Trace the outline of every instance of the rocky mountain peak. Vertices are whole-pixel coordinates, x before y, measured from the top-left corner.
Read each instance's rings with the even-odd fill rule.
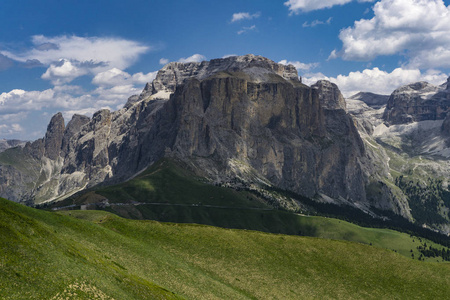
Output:
[[[67,153],[69,149],[69,142],[72,137],[79,132],[80,132],[81,128],[90,121],[90,118],[86,116],[77,114],[74,114],[72,118],[67,125],[64,134],[61,148],[64,153]]]
[[[111,124],[111,114],[110,110],[106,109],[103,109],[99,111],[95,112],[92,118],[92,128],[93,130],[97,130],[103,127]]]
[[[64,119],[62,113],[59,112],[53,116],[47,128],[47,131],[44,140],[44,155],[50,159],[55,160],[59,156],[61,149],[65,128],[65,124]]]
[[[242,56],[233,56],[225,58],[215,59],[209,61],[184,63],[176,62],[172,62],[166,65],[158,72],[156,77],[152,84],[147,84],[139,99],[142,100],[150,97],[153,99],[168,99],[171,94],[174,93],[177,86],[183,84],[188,78],[194,78],[202,80],[220,72],[242,72],[248,75],[251,80],[257,82],[267,81],[272,74],[277,75],[287,80],[299,81],[297,70],[293,65],[287,65],[279,64],[265,57],[250,54]]]
[[[34,159],[36,171],[21,181],[17,188],[0,184],[16,201],[22,201],[18,195],[26,185],[35,186],[28,198],[35,202],[57,199],[98,183],[107,184],[123,181],[138,174],[163,157],[169,156],[188,165],[197,175],[215,183],[237,182],[246,186],[274,186],[310,197],[322,197],[344,203],[358,203],[363,207],[389,203],[395,206],[396,200],[387,195],[382,204],[368,202],[366,187],[374,178],[374,169],[354,121],[346,111],[346,103],[337,86],[329,81],[319,81],[312,87],[301,84],[294,66],[286,66],[260,56],[244,55],[194,63],[170,63],[162,68],[152,83],[147,84],[141,96],[131,96],[125,108],[112,113],[105,109],[96,112],[91,119],[76,114],[65,128],[62,114],[58,113],[51,119],[45,138],[27,144],[23,153]]]
[[[387,124],[404,124],[414,122],[429,120],[443,120],[450,110],[450,100],[449,79],[446,86],[445,84],[438,86],[425,82],[418,82],[406,85],[399,88],[394,91],[389,98],[383,118]]]
[[[400,88],[399,90],[404,90],[411,89],[416,91],[433,90],[436,88],[435,86],[427,82],[421,81],[422,82],[418,82],[410,84]]]
[[[371,107],[380,107],[387,104],[388,101],[390,96],[388,95],[381,95],[368,92],[360,92],[346,99],[355,100],[357,100],[362,101]]]
[[[310,87],[314,88],[312,89],[317,89],[319,94],[319,99],[321,103],[323,108],[333,110],[337,109],[341,109],[346,110],[346,105],[345,100],[336,84],[330,82],[326,80],[320,80]]]

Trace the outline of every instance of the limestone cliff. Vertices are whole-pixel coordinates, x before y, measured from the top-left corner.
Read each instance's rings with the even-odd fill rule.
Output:
[[[391,95],[387,104],[383,118],[387,124],[402,124],[420,121],[431,120],[443,120],[450,110],[450,85],[448,80],[447,85],[435,86],[426,82],[418,82],[401,87],[395,90]]]
[[[131,97],[123,109],[113,112],[102,110],[94,114],[92,119],[75,115],[65,128],[61,113],[52,118],[45,137],[25,146],[23,152],[40,163],[40,171],[33,175],[36,181],[27,198],[14,194],[13,201],[31,200],[37,203],[66,196],[81,189],[101,183],[105,184],[122,181],[135,175],[163,157],[168,156],[184,161],[198,174],[214,182],[224,183],[238,180],[241,184],[265,186],[272,185],[323,201],[345,202],[365,210],[375,207],[384,207],[407,216],[407,209],[400,205],[387,193],[379,204],[366,197],[366,188],[373,179],[374,168],[352,118],[347,113],[344,99],[336,85],[322,80],[312,87],[302,84],[294,67],[281,65],[260,56],[248,55],[197,63],[172,63],[165,66],[138,97]],[[0,182],[4,195],[16,187]]]

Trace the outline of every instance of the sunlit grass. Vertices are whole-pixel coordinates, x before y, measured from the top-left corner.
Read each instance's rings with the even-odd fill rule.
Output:
[[[253,231],[225,229],[201,225],[167,223],[127,220],[102,211],[71,211],[60,213],[52,213],[29,208],[4,200],[0,200],[0,232],[1,236],[0,269],[0,289],[4,299],[49,299],[60,296],[84,299],[149,299],[181,297],[191,299],[288,299],[327,298],[350,299],[372,298],[443,299],[450,293],[450,265],[422,262],[409,259],[391,251],[372,246],[352,242],[282,235],[276,235]]]

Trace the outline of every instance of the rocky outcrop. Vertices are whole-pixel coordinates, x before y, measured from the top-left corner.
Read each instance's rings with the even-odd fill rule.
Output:
[[[277,75],[285,79],[290,80],[299,81],[297,70],[293,65],[286,65],[278,64],[261,56],[249,55],[243,56],[234,56],[222,59],[214,59],[210,61],[184,63],[176,62],[172,62],[163,67],[158,73],[156,78],[153,82],[146,85],[143,92],[139,97],[142,99],[152,96],[162,98],[167,98],[171,93],[175,92],[176,87],[182,84],[188,79],[195,78],[201,80],[209,77],[214,74],[225,71],[230,72],[242,72],[251,76],[253,80],[266,81],[270,75]]]
[[[44,138],[44,155],[53,161],[59,157],[61,149],[65,128],[65,125],[63,117],[61,113],[57,113],[57,114],[53,116],[48,126],[46,134]]]
[[[321,193],[333,198],[364,200],[364,177],[358,161],[364,153],[364,148],[350,119],[343,110],[334,113],[330,122],[326,120],[318,91],[286,80],[260,83],[248,81],[232,74],[221,74],[202,81],[191,80],[184,85],[183,89],[177,90],[173,98],[176,109],[177,135],[171,148],[172,154],[182,158],[197,166],[198,170],[209,170],[205,176],[217,181],[225,181],[237,177],[246,182],[256,181],[255,174],[268,183],[312,197]],[[210,157],[214,157],[216,166],[211,166]],[[330,128],[338,124],[343,128]]]
[[[426,82],[418,82],[404,86],[394,91],[389,98],[383,118],[387,124],[404,124],[414,122],[429,120],[443,120],[450,110],[450,89],[448,84],[443,86],[435,86]]]
[[[337,86],[337,85],[326,80],[320,80],[310,87],[317,89],[321,103],[322,107],[326,109],[332,109],[330,110],[341,109],[346,110],[346,104],[345,100]]]
[[[80,132],[82,127],[87,124],[90,120],[90,118],[86,116],[77,114],[74,114],[72,118],[68,123],[63,135],[61,149],[64,154],[64,155],[69,154],[69,151],[70,139],[78,133]]]
[[[310,197],[348,203],[367,209],[376,205],[366,199],[366,188],[374,172],[368,154],[351,117],[347,113],[344,99],[336,85],[322,80],[312,87],[302,84],[294,67],[281,65],[260,56],[247,55],[198,63],[172,63],[165,66],[139,97],[131,97],[123,109],[113,112],[102,110],[94,114],[92,119],[75,115],[65,128],[61,113],[55,115],[50,122],[45,138],[26,145],[23,152],[41,163],[31,197],[34,202],[54,199],[100,183],[120,182],[137,174],[164,156],[173,157],[186,163],[199,175],[217,183],[237,181],[250,185],[273,185]],[[391,198],[382,200],[394,206],[396,200]],[[9,187],[5,183],[3,191]]]

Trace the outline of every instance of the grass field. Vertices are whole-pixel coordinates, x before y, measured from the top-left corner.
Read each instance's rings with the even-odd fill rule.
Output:
[[[365,228],[340,220],[329,218],[297,215],[291,212],[276,210],[254,194],[246,191],[237,191],[229,188],[219,187],[201,182],[201,178],[196,178],[188,171],[170,160],[162,160],[132,180],[117,185],[97,188],[81,195],[56,204],[62,206],[67,205],[93,203],[107,199],[112,205],[103,209],[114,213],[125,218],[154,220],[165,222],[203,224],[226,228],[256,230],[265,232],[316,237],[331,239],[352,241],[396,251],[404,256],[417,259],[421,256],[416,247],[425,243],[436,248],[443,248],[434,243],[391,230],[372,228]],[[439,258],[424,258],[429,261],[439,261],[443,259]],[[144,203],[141,205],[132,205],[133,202]]]
[[[419,262],[385,249],[353,242],[271,234],[253,231],[225,229],[201,225],[164,223],[123,219],[109,213],[100,211],[69,211],[54,213],[33,209],[1,199],[0,204],[0,290],[2,299],[168,299],[172,298],[203,299],[305,299],[317,298],[358,299],[364,298],[375,299],[445,299],[450,294],[450,263]]]

